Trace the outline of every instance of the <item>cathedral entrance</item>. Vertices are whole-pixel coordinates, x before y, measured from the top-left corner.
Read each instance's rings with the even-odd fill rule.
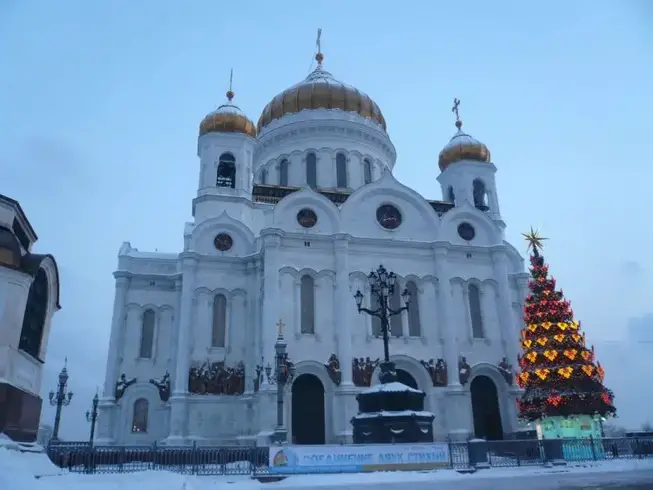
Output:
[[[396,369],[397,377],[397,381],[414,389],[419,389],[416,381],[412,375],[406,371],[401,369]]]
[[[490,440],[503,440],[503,431],[499,403],[497,387],[493,380],[486,376],[476,376],[472,381],[470,387],[475,437]]]
[[[302,374],[296,378],[292,384],[292,416],[291,424],[293,444],[319,445],[325,443],[325,393],[323,384],[317,376],[310,374]]]

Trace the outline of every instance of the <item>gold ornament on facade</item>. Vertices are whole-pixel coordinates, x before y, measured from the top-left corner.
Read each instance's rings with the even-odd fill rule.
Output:
[[[321,50],[321,29],[318,29],[316,62],[317,60],[317,67],[305,80],[289,88],[275,97],[264,109],[259,119],[257,127],[259,131],[273,121],[286,115],[300,112],[304,110],[325,109],[333,109],[356,113],[365,118],[373,120],[386,130],[386,122],[379,107],[370,97],[353,87],[338,81],[330,73],[323,69],[324,56]]]
[[[224,132],[241,133],[246,134],[253,138],[256,138],[257,132],[254,124],[237,106],[232,103],[235,94],[232,90],[233,71],[232,69],[230,79],[230,87],[226,94],[227,99],[227,103],[220,106],[214,111],[210,113],[201,121],[199,129],[199,136],[214,132]]]
[[[489,163],[491,160],[491,155],[488,147],[462,131],[463,123],[459,116],[459,110],[460,100],[455,97],[452,111],[455,115],[456,119],[455,125],[458,130],[445,147],[439,154],[439,167],[442,172],[451,164],[459,161],[466,160]]]

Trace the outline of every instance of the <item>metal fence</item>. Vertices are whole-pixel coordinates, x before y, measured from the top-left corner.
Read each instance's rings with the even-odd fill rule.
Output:
[[[192,445],[187,447],[151,446],[91,446],[87,443],[51,443],[46,451],[53,463],[72,472],[89,473],[118,473],[151,470],[165,470],[194,475],[235,475],[262,476],[268,474],[269,447],[212,447]],[[561,459],[567,462],[586,462],[607,460],[653,458],[653,438],[567,439],[558,442],[552,457],[550,441],[524,440],[449,442],[449,468],[460,470],[483,466],[500,467],[537,466]]]

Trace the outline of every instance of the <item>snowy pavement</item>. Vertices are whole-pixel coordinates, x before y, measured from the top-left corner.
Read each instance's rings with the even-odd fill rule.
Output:
[[[152,490],[215,490],[221,488],[232,490],[282,490],[286,489],[351,490],[398,490],[409,486],[411,490],[482,490],[502,489],[561,490],[653,490],[653,459],[606,461],[583,464],[573,464],[563,467],[493,468],[470,474],[460,474],[453,470],[442,470],[427,472],[383,472],[363,474],[297,475],[275,483],[261,483],[246,476],[192,476],[163,471],[152,471],[116,474],[99,474],[89,475],[69,473],[54,466],[44,453],[23,453],[0,446],[0,489],[5,490]]]

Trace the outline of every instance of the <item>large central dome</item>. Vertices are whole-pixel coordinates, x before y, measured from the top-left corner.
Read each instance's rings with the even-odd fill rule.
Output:
[[[322,67],[323,54],[319,53],[315,56],[318,63],[317,68],[303,81],[287,89],[275,97],[265,107],[258,121],[258,132],[273,121],[286,115],[300,112],[304,110],[325,109],[339,110],[356,113],[365,118],[373,120],[386,130],[386,122],[379,107],[371,98],[354,87],[337,80]]]

